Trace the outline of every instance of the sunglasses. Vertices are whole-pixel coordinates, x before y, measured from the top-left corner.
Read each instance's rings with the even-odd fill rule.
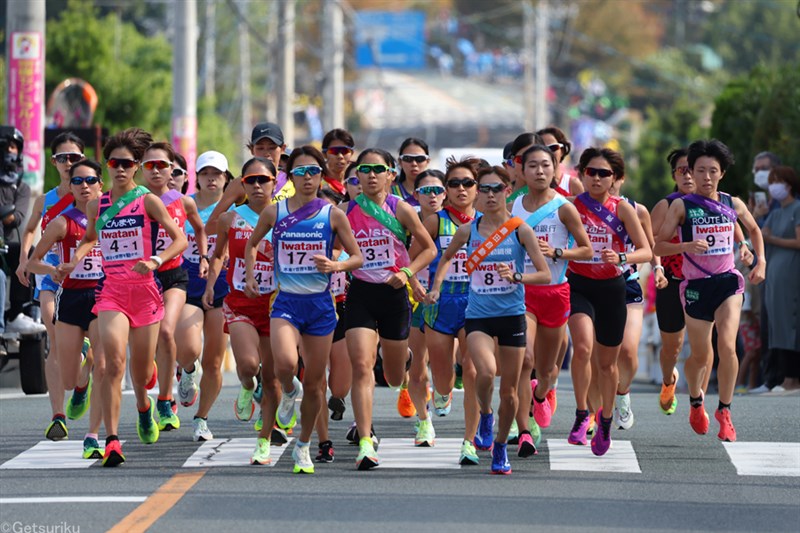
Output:
[[[172,170],[171,175],[172,177],[177,178],[188,174],[188,172],[181,168],[177,168],[177,167]]]
[[[260,174],[252,174],[241,177],[243,182],[249,185],[253,185],[257,183],[260,185],[262,185],[274,180],[276,179],[272,176]]]
[[[107,167],[113,169],[121,168],[124,169],[130,169],[134,167],[138,164],[138,160],[133,159],[119,158],[111,158],[107,160]]]
[[[445,188],[440,186],[423,186],[416,189],[415,190],[418,194],[423,195],[437,195],[445,193]]]
[[[563,148],[565,146],[561,143],[554,143],[552,144],[546,145],[548,149],[549,149],[553,152],[554,152]]]
[[[84,158],[84,154],[80,153],[69,152],[52,154],[52,158],[56,163],[63,164],[68,162],[70,163],[74,163]]]
[[[357,172],[364,174],[368,174],[373,171],[376,174],[381,174],[387,172],[392,168],[386,165],[382,164],[362,164],[357,167]]]
[[[418,164],[422,164],[430,159],[428,155],[415,155],[407,154],[405,155],[400,155],[399,158],[402,161],[408,163],[414,162]]]
[[[474,187],[477,183],[477,181],[471,178],[466,178],[462,179],[452,179],[447,182],[447,187],[455,189],[461,186],[463,186],[465,189]]]
[[[507,166],[513,168],[514,166],[514,159],[512,158],[508,159],[505,159],[504,161]]]
[[[291,174],[297,177],[301,177],[306,175],[315,176],[322,172],[322,167],[315,165],[306,165],[304,166],[298,166],[291,170]]]
[[[165,160],[148,160],[143,162],[142,163],[142,167],[147,170],[151,171],[155,169],[162,170],[166,169],[172,166],[172,162]]]
[[[85,176],[87,177],[73,176],[70,180],[71,185],[81,185],[85,182],[88,185],[93,185],[101,182],[101,178],[97,176]]]
[[[681,175],[685,175],[689,173],[689,167],[687,166],[678,166],[673,170],[673,174],[677,173]]]
[[[590,177],[598,176],[601,178],[605,178],[613,176],[614,174],[613,170],[590,167],[586,167],[584,170],[584,174]]]
[[[329,147],[325,150],[327,154],[334,155],[348,155],[353,153],[353,147],[345,146],[335,146],[333,147]]]
[[[351,176],[346,179],[347,184],[351,185],[352,186],[359,186],[360,182],[359,178],[355,176]]]
[[[492,184],[480,184],[478,187],[478,191],[482,193],[490,193],[498,194],[502,192],[506,187],[506,185],[502,183],[494,183]]]

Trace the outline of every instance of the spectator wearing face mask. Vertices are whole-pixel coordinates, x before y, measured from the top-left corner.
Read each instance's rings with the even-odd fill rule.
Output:
[[[770,170],[775,167],[781,164],[780,158],[772,152],[765,151],[757,154],[754,159],[752,171],[754,176],[754,183],[759,190],[751,198],[749,209],[758,223],[762,227],[768,214],[779,207],[779,202],[775,201],[768,193],[763,191],[768,191],[768,181]]]

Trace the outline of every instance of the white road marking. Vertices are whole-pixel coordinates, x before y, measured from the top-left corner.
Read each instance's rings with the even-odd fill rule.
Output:
[[[621,473],[641,473],[636,455],[630,441],[612,440],[612,446],[604,456],[598,457],[592,453],[590,445],[582,446],[568,444],[567,440],[555,439],[548,439],[547,444],[549,452],[551,470],[574,471],[614,472]]]
[[[39,442],[10,460],[0,465],[0,469],[44,469],[48,470],[55,469],[82,469],[91,467],[97,460],[82,459],[83,447],[82,441],[72,441],[66,440],[54,442],[49,440]],[[123,445],[126,441],[120,441]]]
[[[377,451],[380,459],[380,468],[419,469],[457,469],[461,468],[458,462],[460,454],[460,449],[463,439],[459,438],[437,438],[433,447],[428,448],[414,446],[414,440],[410,438],[385,438],[380,440],[379,446]]]
[[[233,439],[215,440],[206,442],[186,460],[182,468],[246,466],[256,468],[249,463],[257,442],[257,438],[231,438]],[[284,452],[291,446],[294,439],[290,438],[288,443],[280,447],[276,446],[271,446],[271,464],[260,466],[272,467],[279,461]]]
[[[736,469],[739,476],[763,476],[800,477],[800,443],[778,442],[722,442],[724,447]]]
[[[148,496],[99,496],[66,496],[62,497],[58,496],[50,497],[20,497],[0,498],[0,504],[31,504],[54,503],[139,503],[146,500]]]

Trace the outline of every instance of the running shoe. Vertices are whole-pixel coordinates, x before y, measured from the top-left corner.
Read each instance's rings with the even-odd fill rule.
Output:
[[[689,421],[692,428],[698,435],[704,435],[708,432],[709,424],[709,417],[704,408],[704,403],[699,404],[701,405],[690,407]],[[704,395],[701,394],[704,401]]]
[[[263,397],[263,390],[261,372],[261,365],[259,365],[259,370],[256,375],[256,385],[254,391],[253,399],[256,404],[260,405],[262,401]]]
[[[441,395],[434,392],[433,397],[434,409],[435,415],[442,417],[447,416],[451,412],[452,404],[452,391],[447,395]]]
[[[475,447],[473,443],[466,439],[463,440],[460,452],[459,464],[463,466],[478,465],[479,463],[479,458]]]
[[[274,425],[271,431],[270,440],[273,445],[277,446],[281,446],[289,442],[288,436],[286,432],[282,429]]]
[[[312,474],[314,473],[314,464],[311,460],[310,455],[310,445],[301,446],[296,444],[291,455],[294,461],[293,473]]]
[[[530,457],[538,453],[531,434],[527,432],[523,432],[519,437],[518,450],[518,457],[525,458]]]
[[[148,396],[149,406],[145,412],[138,412],[137,423],[137,433],[142,443],[147,444],[152,444],[157,442],[160,433],[159,428],[154,419],[155,403]],[[170,403],[166,402],[168,408]]]
[[[435,431],[431,420],[430,418],[419,421],[418,427],[415,439],[415,446],[420,447],[433,447],[435,443]]]
[[[599,456],[603,456],[611,446],[610,428],[612,420],[603,420],[602,415],[602,409],[598,409],[596,420],[598,420],[596,431],[591,441],[591,448],[594,455]]]
[[[346,440],[352,445],[359,445],[360,441],[360,436],[358,432],[356,422],[353,422],[349,428],[346,434]],[[371,438],[373,442],[373,446],[377,449],[379,442],[374,430],[374,426],[371,426]]]
[[[744,395],[748,394],[748,390],[747,386],[743,385],[737,385],[735,388],[734,393],[737,395]]]
[[[320,443],[315,461],[319,463],[330,463],[334,461],[334,449],[332,441],[328,440]]]
[[[531,414],[529,417],[529,425],[532,438],[535,446],[538,448],[540,445],[542,437],[541,429],[535,419]]]
[[[197,368],[192,372],[187,372],[184,368],[181,372],[182,376],[178,383],[178,398],[181,404],[185,407],[191,406],[195,403],[198,396],[198,387],[196,383]]]
[[[377,453],[374,448],[372,439],[366,438],[362,438],[359,443],[360,448],[356,460],[356,465],[358,470],[368,470],[377,467],[379,464],[379,458]]]
[[[271,464],[270,451],[270,440],[263,438],[258,438],[256,448],[251,457],[250,465],[267,465]]]
[[[463,390],[463,369],[461,364],[455,363],[455,381],[454,388],[458,390]]]
[[[667,415],[670,415],[674,413],[677,407],[677,399],[675,393],[676,386],[679,378],[679,373],[677,367],[673,371],[674,382],[670,385],[666,385],[662,383],[659,401],[659,405],[662,412]]]
[[[342,420],[344,414],[346,410],[346,405],[344,399],[331,396],[328,401],[328,407],[331,411],[331,420]]]
[[[158,379],[158,372],[157,363],[153,360],[153,372],[149,381],[145,385],[146,390],[152,390],[156,386]]]
[[[86,437],[83,442],[83,459],[99,459],[103,458],[104,454],[104,450],[100,446],[96,438],[90,437]]]
[[[715,412],[715,417],[721,426],[718,435],[719,440],[727,442],[736,442],[736,431],[731,419],[730,409],[722,409]]]
[[[539,381],[535,379],[531,381],[533,413],[535,419],[538,425],[542,428],[546,428],[550,425],[552,417],[552,410],[548,399],[545,397],[544,401],[540,402],[536,399],[534,393]]]
[[[593,437],[594,433],[596,429],[596,418],[595,413],[590,413],[589,418],[589,424],[587,428],[587,437]]]
[[[556,412],[558,402],[557,401],[557,388],[552,388],[546,393],[546,398],[549,403],[551,410],[551,416],[554,416]]]
[[[66,414],[69,419],[74,420],[78,420],[82,418],[90,408],[90,399],[92,388],[92,376],[90,373],[86,388],[80,393],[77,388],[73,390],[73,393],[66,407]]]
[[[238,396],[234,403],[235,416],[239,421],[247,422],[252,419],[255,409],[255,404],[253,401],[253,397],[254,391],[251,389],[249,390],[241,386]]]
[[[493,417],[493,413],[485,414],[481,413],[478,429],[474,440],[475,446],[478,450],[491,450],[493,443],[493,425],[494,421]]]
[[[293,377],[293,391],[290,393],[283,391],[282,397],[276,413],[276,422],[278,426],[284,429],[289,429],[295,426],[297,416],[295,406],[295,400],[302,394],[303,388],[297,377]]]
[[[397,401],[397,410],[401,417],[406,418],[410,418],[416,415],[417,412],[407,388],[402,388],[399,393]]]
[[[180,421],[177,415],[173,412],[172,405],[170,400],[157,400],[156,405],[156,409],[159,417],[158,426],[160,431],[168,431],[180,429]]]
[[[493,442],[491,473],[496,474],[508,475],[512,473],[511,466],[508,460],[507,453],[507,443]]]
[[[576,412],[576,418],[568,438],[568,443],[575,445],[587,445],[587,431],[589,424],[589,416]]]
[[[617,394],[615,398],[615,406],[613,416],[614,425],[622,430],[628,430],[634,425],[634,414],[631,408],[630,392],[622,395]]]
[[[45,437],[50,440],[55,441],[64,440],[68,438],[68,432],[64,416],[62,415],[55,415],[46,430]]]
[[[213,440],[213,434],[209,429],[207,424],[207,420],[202,418],[197,417],[193,419],[193,440],[197,442],[202,441],[209,441]]]
[[[519,441],[519,427],[515,419],[514,419],[509,430],[508,438],[506,443],[513,445],[518,445]]]
[[[256,432],[260,432],[262,430],[263,426],[263,411],[260,410],[259,415],[253,427]]]
[[[122,452],[121,444],[119,440],[114,440],[107,443],[105,447],[102,464],[103,467],[115,467],[124,462],[125,462],[125,458]]]

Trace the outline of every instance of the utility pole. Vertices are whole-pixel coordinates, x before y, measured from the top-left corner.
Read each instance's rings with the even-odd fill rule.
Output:
[[[278,37],[280,64],[278,76],[278,99],[277,103],[278,113],[278,122],[283,132],[286,145],[291,148],[294,144],[294,128],[293,107],[295,88],[295,65],[294,61],[295,47],[295,0],[279,0],[279,18]]]
[[[267,19],[263,24],[267,29],[267,41],[270,45],[268,51],[265,55],[266,78],[265,82],[266,106],[266,120],[272,122],[278,123],[276,97],[277,85],[276,78],[279,62],[277,55],[278,47],[277,41],[278,21],[275,11],[277,7],[275,3],[271,3],[268,8],[267,13]]]
[[[173,4],[175,32],[174,36],[172,69],[173,79],[172,124],[172,143],[176,150],[186,158],[189,183],[189,192],[193,192],[195,185],[195,165],[197,153],[197,104],[196,100],[197,90],[197,48],[197,0],[184,0]]]
[[[524,70],[523,87],[524,109],[524,130],[529,132],[536,131],[535,102],[534,63],[534,50],[535,14],[530,0],[523,3],[523,50]]]
[[[216,60],[215,48],[216,38],[216,0],[206,0],[205,23],[204,62],[204,80],[203,95],[214,102],[215,96]]]
[[[344,34],[343,13],[341,0],[324,0],[323,19],[323,25],[328,25],[327,29],[323,31],[323,50],[327,52],[323,56],[324,83],[323,94],[323,126],[326,130],[345,127],[344,116],[344,91],[343,87],[344,81],[343,63],[344,55]]]
[[[549,32],[549,0],[539,0],[536,15],[536,33],[535,37],[536,51],[535,59],[536,67],[535,92],[535,128],[538,129],[546,127],[550,123],[547,100],[547,90],[549,83],[548,54]]]
[[[239,13],[243,16],[238,20],[237,27],[237,31],[239,35],[239,59],[240,63],[239,70],[239,90],[241,97],[241,120],[240,129],[242,137],[245,142],[249,141],[251,130],[253,126],[252,114],[251,91],[250,37],[245,21],[248,17],[249,4],[248,0],[238,0],[238,5]],[[249,151],[243,146],[242,150],[243,162],[249,158]]]
[[[24,163],[24,179],[35,193],[41,193],[43,188],[44,168],[44,126],[45,114],[44,110],[45,28],[45,0],[28,0],[23,2],[7,1],[6,18],[7,81],[6,92],[7,123],[14,126],[21,131],[24,137],[23,157]]]

